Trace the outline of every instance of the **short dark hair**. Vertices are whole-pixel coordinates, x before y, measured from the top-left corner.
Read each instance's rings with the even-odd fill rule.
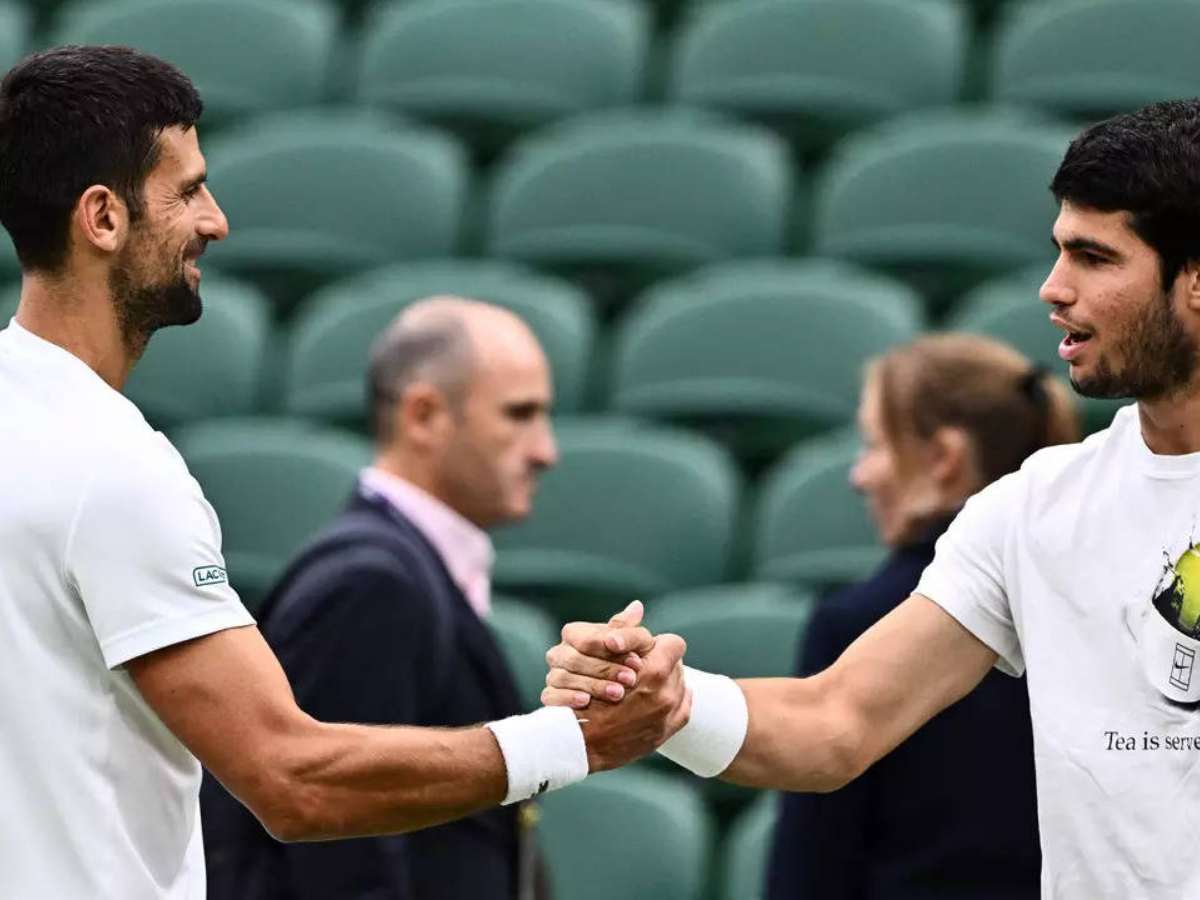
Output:
[[[158,161],[160,132],[171,126],[192,127],[200,117],[204,105],[190,80],[169,63],[129,48],[110,46],[63,46],[32,55],[13,67],[0,83],[0,221],[11,235],[23,271],[59,271],[68,251],[70,214],[82,193],[91,185],[102,184],[116,192],[128,206],[134,222],[144,213],[142,193],[146,175]]]
[[[1186,263],[1200,260],[1200,99],[1159,102],[1103,121],[1088,128],[1071,143],[1050,186],[1056,200],[1104,212],[1129,211],[1133,231],[1158,254],[1163,287],[1169,287]]]

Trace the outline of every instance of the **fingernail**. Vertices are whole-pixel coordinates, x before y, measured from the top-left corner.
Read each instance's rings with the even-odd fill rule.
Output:
[[[621,636],[613,634],[606,639],[606,645],[611,650],[615,652],[623,652],[625,649],[625,645]]]
[[[622,699],[624,695],[624,690],[620,685],[612,684],[608,684],[605,689],[605,692],[609,699],[616,701]]]
[[[633,687],[636,683],[636,676],[634,672],[627,670],[621,670],[617,675],[617,680],[628,687]]]
[[[630,654],[625,660],[625,664],[636,672],[641,671],[643,664],[641,657],[636,654]]]
[[[577,693],[573,699],[574,705],[581,708],[587,706],[591,698],[586,693]]]

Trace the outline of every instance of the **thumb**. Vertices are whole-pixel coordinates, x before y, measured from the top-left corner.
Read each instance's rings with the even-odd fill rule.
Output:
[[[644,614],[644,604],[639,600],[634,600],[622,611],[611,618],[607,624],[611,627],[635,627],[641,624]]]

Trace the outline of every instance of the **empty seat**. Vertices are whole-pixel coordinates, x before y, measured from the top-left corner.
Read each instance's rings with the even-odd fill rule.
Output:
[[[211,421],[184,427],[174,434],[174,441],[219,516],[223,538],[223,550],[232,583],[250,610],[255,610],[286,565],[306,541],[329,523],[349,501],[359,470],[369,462],[371,453],[367,442],[355,436],[294,421],[262,419]]]
[[[495,597],[488,620],[512,673],[523,708],[529,711],[541,706],[540,696],[545,684],[547,669],[545,657],[548,649],[559,642],[558,630],[550,616],[533,604],[511,598]]]
[[[766,895],[766,871],[774,827],[777,816],[778,796],[773,793],[763,793],[732,824],[723,841],[720,853],[722,874],[720,900],[763,900]]]
[[[759,120],[781,131],[801,150],[820,149],[853,129],[910,109],[951,103],[958,96],[967,41],[967,21],[960,6],[946,0],[765,0],[755,3],[722,3],[701,7],[679,32],[673,53],[670,96],[679,102],[713,107]]]
[[[529,520],[496,533],[495,585],[516,594],[540,599],[559,620],[606,618],[634,598],[728,579],[740,481],[730,458],[711,442],[686,432],[629,422],[601,420],[557,423],[561,459],[557,467],[544,475]]]
[[[1068,378],[1068,368],[1056,352],[1064,333],[1049,321],[1050,308],[1038,298],[1039,289],[1049,273],[1049,266],[1028,269],[989,281],[968,293],[956,307],[945,323],[947,329],[982,334],[1007,342],[1037,363],[1063,378]],[[1079,397],[1084,429],[1088,433],[1107,427],[1117,409],[1134,401],[1130,399],[1112,400]]]
[[[585,296],[573,285],[516,265],[494,261],[464,260],[396,264],[331,284],[315,293],[299,311],[290,340],[285,403],[288,412],[361,426],[365,421],[365,376],[370,345],[399,312],[414,301],[433,295],[453,294],[498,304],[514,311],[528,323],[545,349],[555,380],[556,408],[564,413],[577,411],[582,402],[590,364],[595,327],[593,314]]]
[[[1050,258],[1048,237],[1057,209],[1048,187],[1072,136],[1065,130],[1018,113],[958,111],[938,114],[915,114],[856,135],[838,147],[818,182],[814,230],[818,252],[886,269],[908,278],[938,310],[950,299],[989,275]]]
[[[201,320],[189,326],[164,328],[154,334],[142,359],[136,364],[123,392],[136,404],[150,422],[163,429],[199,419],[255,413],[260,405],[264,360],[269,356],[269,313],[267,301],[254,287],[206,273],[201,289],[204,307]]]
[[[0,328],[6,327],[10,319],[15,315],[20,299],[20,282],[0,286]]]
[[[863,500],[853,490],[848,479],[859,445],[851,434],[814,441],[797,447],[777,464],[761,481],[753,517],[753,577],[794,582],[823,589],[859,581],[870,574],[885,556]]]
[[[379,9],[367,25],[359,79],[359,98],[367,104],[388,106],[451,128],[484,150],[493,148],[522,130],[575,113],[634,102],[640,92],[648,40],[648,15],[639,3],[622,0],[421,0],[398,3]]]
[[[386,118],[353,111],[266,116],[210,142],[208,154],[210,180],[231,224],[231,239],[211,246],[210,257],[219,267],[265,276],[281,272],[325,279],[404,259],[451,256],[458,244],[468,176],[461,148],[446,136],[428,129],[397,126]]]
[[[1053,3],[1015,5],[996,36],[992,72],[992,95],[1004,101],[1038,106],[1069,116],[1096,119],[1160,100],[1190,98],[1200,94],[1200,61],[1195,52],[1195,37],[1200,31],[1200,7],[1190,0],[1059,0]]]
[[[0,227],[0,278],[18,278],[21,271],[19,261],[14,247],[7,231]]]
[[[219,119],[267,110],[314,104],[323,98],[338,24],[332,6],[317,0],[80,0],[62,10],[54,43],[115,44],[131,46],[166,59],[180,67],[195,83],[209,111]]]
[[[703,900],[713,825],[693,785],[657,772],[625,769],[594,776],[567,788],[547,794],[541,799],[542,817],[538,838],[548,867],[554,896],[571,900],[609,900],[613,897],[650,898],[657,900]]]
[[[0,4],[0,77],[24,56],[29,47],[31,16],[27,7],[11,0],[3,0]]]
[[[864,361],[916,336],[921,324],[920,300],[906,285],[858,268],[829,261],[775,261],[721,264],[651,288],[620,324],[614,340],[612,407],[621,412],[667,418],[700,427],[733,446],[738,456],[757,461],[777,453],[801,437],[853,421]]]
[[[787,585],[771,583],[750,583],[704,587],[657,597],[648,604],[646,619],[651,631],[676,633],[686,639],[688,664],[703,670],[719,672],[735,678],[782,677],[793,675],[798,645],[812,610],[813,597],[810,593]]]
[[[598,269],[615,282],[614,295],[639,287],[655,276],[724,258],[778,254],[783,248],[793,180],[784,145],[768,132],[691,111],[648,110],[587,116],[545,129],[516,144],[496,172],[488,217],[487,246],[491,254],[578,273]]]

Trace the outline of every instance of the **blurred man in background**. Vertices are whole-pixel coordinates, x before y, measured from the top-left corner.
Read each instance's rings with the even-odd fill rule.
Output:
[[[557,452],[549,418],[553,391],[548,363],[534,335],[516,315],[492,305],[458,298],[434,298],[411,306],[377,339],[371,354],[367,385],[377,452],[345,512],[294,560],[262,610],[259,627],[284,666],[301,708],[325,720],[455,727],[520,712],[514,681],[485,620],[489,610],[493,549],[486,530],[528,515],[539,474],[556,462]],[[375,897],[397,900],[507,900],[535,895],[530,807],[505,807],[413,835],[305,845],[279,845],[241,806],[208,787],[204,793],[211,897],[232,900]]]

